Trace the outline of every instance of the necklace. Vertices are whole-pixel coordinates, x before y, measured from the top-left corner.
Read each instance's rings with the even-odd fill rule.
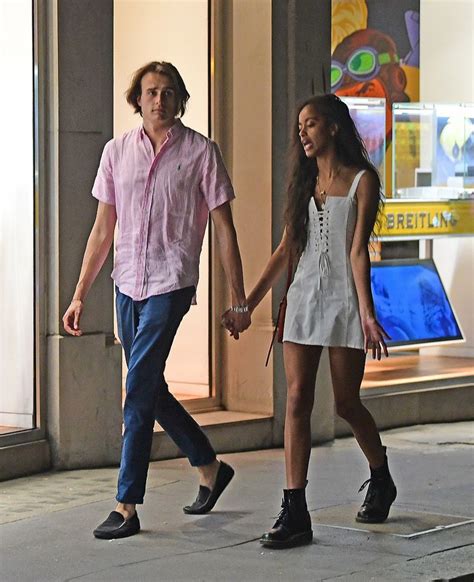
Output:
[[[327,198],[329,194],[329,188],[331,187],[334,180],[339,173],[339,168],[333,172],[333,173],[325,188],[323,189],[320,188],[319,178],[319,174],[317,175],[316,180],[315,190],[316,194],[320,197],[322,207],[324,207],[326,203]]]

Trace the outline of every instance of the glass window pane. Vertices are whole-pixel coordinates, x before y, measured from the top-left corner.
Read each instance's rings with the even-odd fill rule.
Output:
[[[0,0],[0,69],[2,73],[0,96],[0,173],[1,177],[0,196],[0,432],[10,432],[34,427],[34,231],[33,226],[34,198],[33,67],[33,13],[31,0]]]

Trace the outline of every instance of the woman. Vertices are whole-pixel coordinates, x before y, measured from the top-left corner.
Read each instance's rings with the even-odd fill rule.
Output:
[[[349,423],[360,447],[369,462],[371,474],[367,496],[356,517],[357,521],[375,523],[384,522],[396,495],[396,489],[388,469],[386,454],[373,418],[360,401],[359,392],[364,371],[366,352],[371,351],[374,358],[380,359],[382,353],[389,356],[383,337],[387,335],[375,318],[370,285],[370,267],[368,246],[382,201],[378,173],[368,158],[366,151],[345,104],[333,94],[312,97],[301,106],[294,130],[284,236],[248,298],[249,310],[253,311],[287,267],[289,259],[299,259],[293,281],[288,291],[283,350],[288,389],[285,429],[285,455],[287,484],[279,517],[271,530],[263,535],[260,541],[265,547],[289,547],[312,542],[311,520],[304,497],[311,446],[310,421],[317,370],[323,346],[329,347],[330,366],[337,413]],[[239,336],[228,326],[232,335]]]

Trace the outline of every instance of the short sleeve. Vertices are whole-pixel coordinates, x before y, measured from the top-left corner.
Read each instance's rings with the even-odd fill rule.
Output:
[[[215,142],[209,140],[207,147],[205,156],[202,167],[202,175],[200,188],[208,206],[209,212],[225,203],[235,199],[235,194],[229,176],[225,167],[219,147]]]
[[[113,175],[113,139],[105,145],[97,173],[92,190],[92,195],[100,201],[110,205],[115,205],[115,189]]]

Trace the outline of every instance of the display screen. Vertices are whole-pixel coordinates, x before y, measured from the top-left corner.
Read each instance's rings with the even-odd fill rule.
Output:
[[[377,319],[391,338],[387,342],[387,346],[396,346],[462,340],[463,336],[433,260],[417,260],[396,260],[376,262],[371,264],[371,281]]]

